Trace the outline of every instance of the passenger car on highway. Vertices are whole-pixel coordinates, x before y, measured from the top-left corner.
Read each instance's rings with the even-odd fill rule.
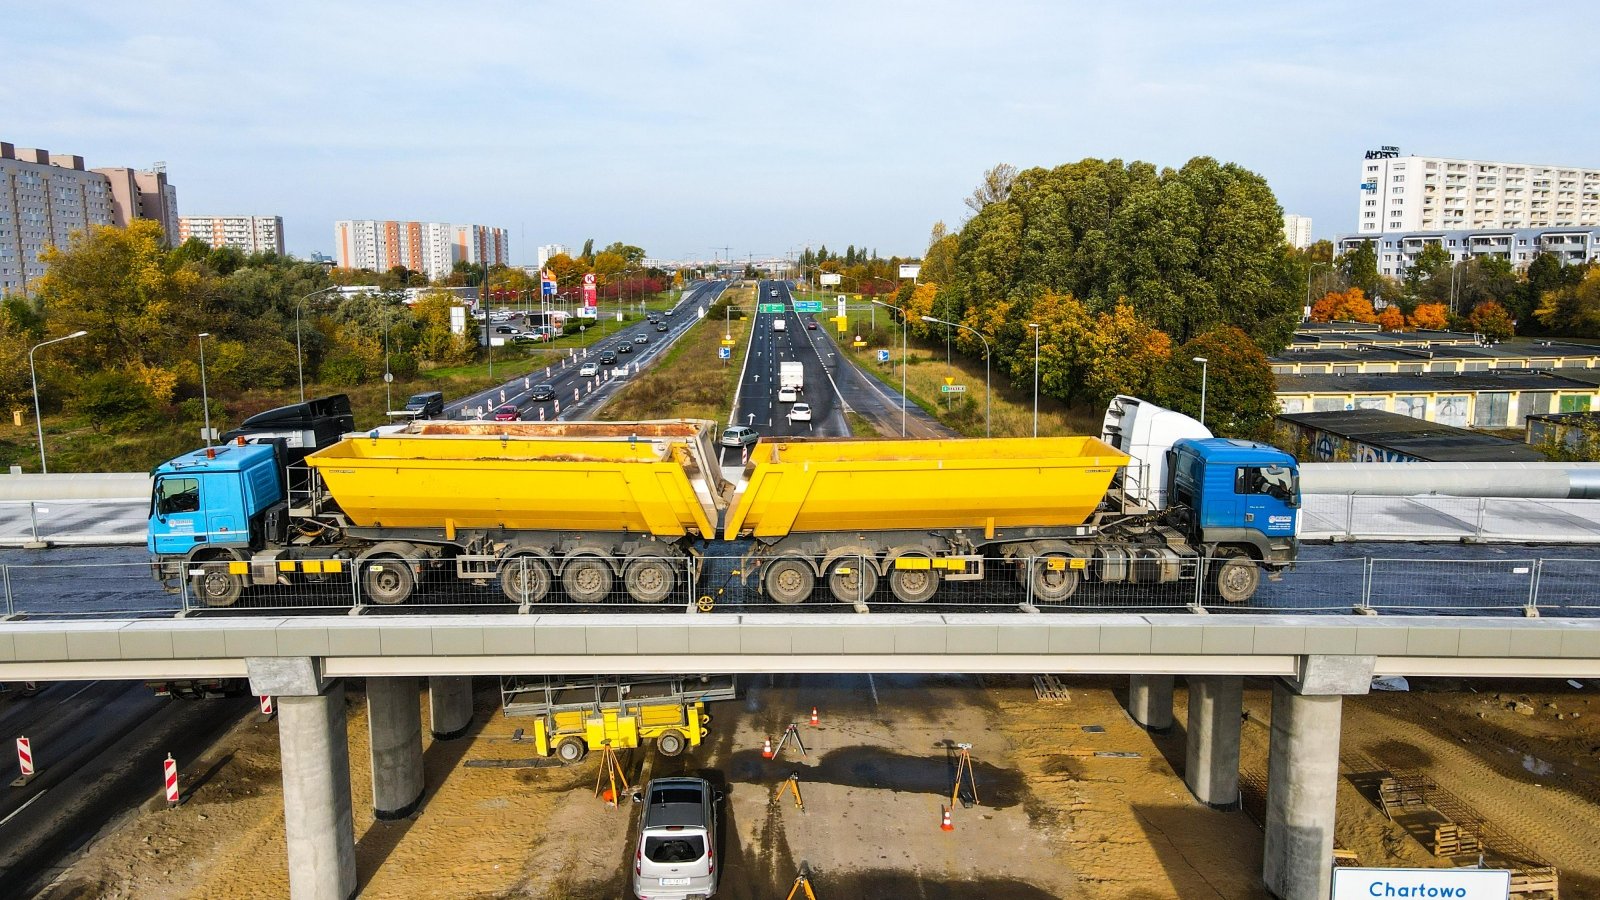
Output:
[[[590,362],[583,364],[579,370],[580,377],[591,377],[597,375],[599,371],[599,364]]]
[[[647,334],[639,334],[632,339],[635,344],[646,344],[649,339]]]
[[[530,394],[530,400],[536,402],[546,402],[555,399],[555,390],[552,384],[539,384],[534,387]]]
[[[724,430],[720,438],[720,443],[725,446],[740,447],[755,443],[759,438],[759,433],[751,428],[743,426],[733,426]]]
[[[599,361],[601,365],[611,365],[616,363],[618,358],[615,352],[611,350],[607,350],[602,353]]]
[[[691,898],[709,898],[715,894],[718,880],[715,858],[718,796],[704,779],[689,777],[668,777],[651,780],[643,792],[644,805],[634,863],[633,893],[642,900],[687,900]]]
[[[632,353],[632,345],[625,341],[617,343],[613,349],[620,354]]]
[[[507,403],[501,405],[494,410],[493,415],[493,421],[521,421],[521,413],[519,407],[513,403]]]
[[[667,332],[669,329],[665,323],[661,323],[656,326],[656,332]]]
[[[808,403],[800,402],[794,404],[787,413],[787,417],[791,422],[798,421],[810,422],[812,419],[812,414],[811,409]]]
[[[808,320],[807,323],[807,330],[817,330],[818,327],[816,322]]]
[[[798,393],[791,387],[780,388],[778,395],[779,402],[785,402],[792,403],[798,400]]]

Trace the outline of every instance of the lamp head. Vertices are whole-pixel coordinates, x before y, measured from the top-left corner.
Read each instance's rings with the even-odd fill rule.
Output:
[[[70,339],[82,337],[87,335],[89,333],[85,330],[80,330],[66,336]]]
[[[1193,357],[1192,361],[1203,364],[1209,363],[1207,357],[1198,357]]]

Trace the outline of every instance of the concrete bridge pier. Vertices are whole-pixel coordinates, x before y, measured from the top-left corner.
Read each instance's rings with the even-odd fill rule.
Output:
[[[1242,699],[1242,677],[1235,675],[1186,676],[1188,700],[1185,782],[1197,800],[1219,810],[1239,809],[1239,771]]]
[[[1151,732],[1159,734],[1169,731],[1173,723],[1173,705],[1174,675],[1148,675],[1132,674],[1130,678],[1128,709],[1130,717],[1142,727]]]
[[[284,798],[286,847],[291,900],[348,900],[355,895],[357,887],[344,682],[321,680],[316,660],[308,658],[246,658],[253,693],[276,697]]]
[[[373,677],[366,680],[369,725],[374,815],[380,820],[400,819],[413,813],[420,804],[424,790],[419,680],[413,677]]]
[[[465,735],[471,723],[473,710],[472,681],[471,676],[429,676],[428,683],[431,734],[435,740],[452,740]]]
[[[1275,681],[1272,697],[1269,767],[1262,881],[1269,892],[1281,900],[1326,900],[1330,895],[1343,696],[1368,693],[1376,658],[1371,656],[1304,656],[1298,661],[1299,676]]]

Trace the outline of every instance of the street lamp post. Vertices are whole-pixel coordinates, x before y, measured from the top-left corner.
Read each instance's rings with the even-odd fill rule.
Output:
[[[1033,330],[1035,341],[1035,357],[1033,385],[1033,437],[1038,437],[1038,407],[1039,385],[1040,329],[1041,323],[1029,323],[1028,327]]]
[[[384,309],[384,354],[385,370],[384,375],[386,402],[386,413],[393,409],[391,392],[392,376],[390,366],[389,328],[390,308],[386,305]]]
[[[199,349],[200,372],[202,384],[202,398],[204,422],[203,426],[206,446],[211,446],[212,442],[209,421],[209,407],[204,347],[204,339],[211,336],[209,333],[199,333],[197,337]]]
[[[984,347],[985,355],[985,409],[986,437],[991,436],[990,429],[990,350],[985,337],[977,330],[968,326],[925,315],[921,317],[923,321],[942,324],[971,332],[980,339]]]
[[[901,395],[902,429],[901,436],[905,437],[907,433],[906,386],[906,372],[908,355],[907,344],[907,330],[908,324],[902,308],[873,299],[874,308],[878,306],[883,306],[901,313],[902,325],[902,386]]]
[[[42,347],[87,335],[88,331],[80,330],[64,337],[48,340],[35,345],[29,351],[30,372],[35,409],[36,426],[38,438],[41,468],[41,474],[48,474],[42,430],[42,421],[39,396],[37,386],[37,376],[34,358],[34,353]]]
[[[304,302],[318,295],[337,289],[338,285],[332,285],[303,296],[296,301],[295,312],[297,367],[299,378],[299,394],[301,403],[305,400],[302,341],[301,332],[301,309]]]
[[[1201,390],[1200,401],[1199,420],[1202,426],[1204,426],[1206,403],[1206,396],[1208,365],[1208,359],[1205,357],[1193,357],[1193,361],[1201,364],[1202,368]]]

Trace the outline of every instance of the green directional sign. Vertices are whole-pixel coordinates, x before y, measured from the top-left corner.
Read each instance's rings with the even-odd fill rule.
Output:
[[[758,306],[758,312],[762,314],[781,314],[785,312],[783,303],[760,303]]]
[[[939,386],[942,393],[964,393],[966,390],[966,386],[957,384],[948,384]]]
[[[823,309],[822,301],[806,301],[796,300],[792,302],[795,313],[821,313]]]

